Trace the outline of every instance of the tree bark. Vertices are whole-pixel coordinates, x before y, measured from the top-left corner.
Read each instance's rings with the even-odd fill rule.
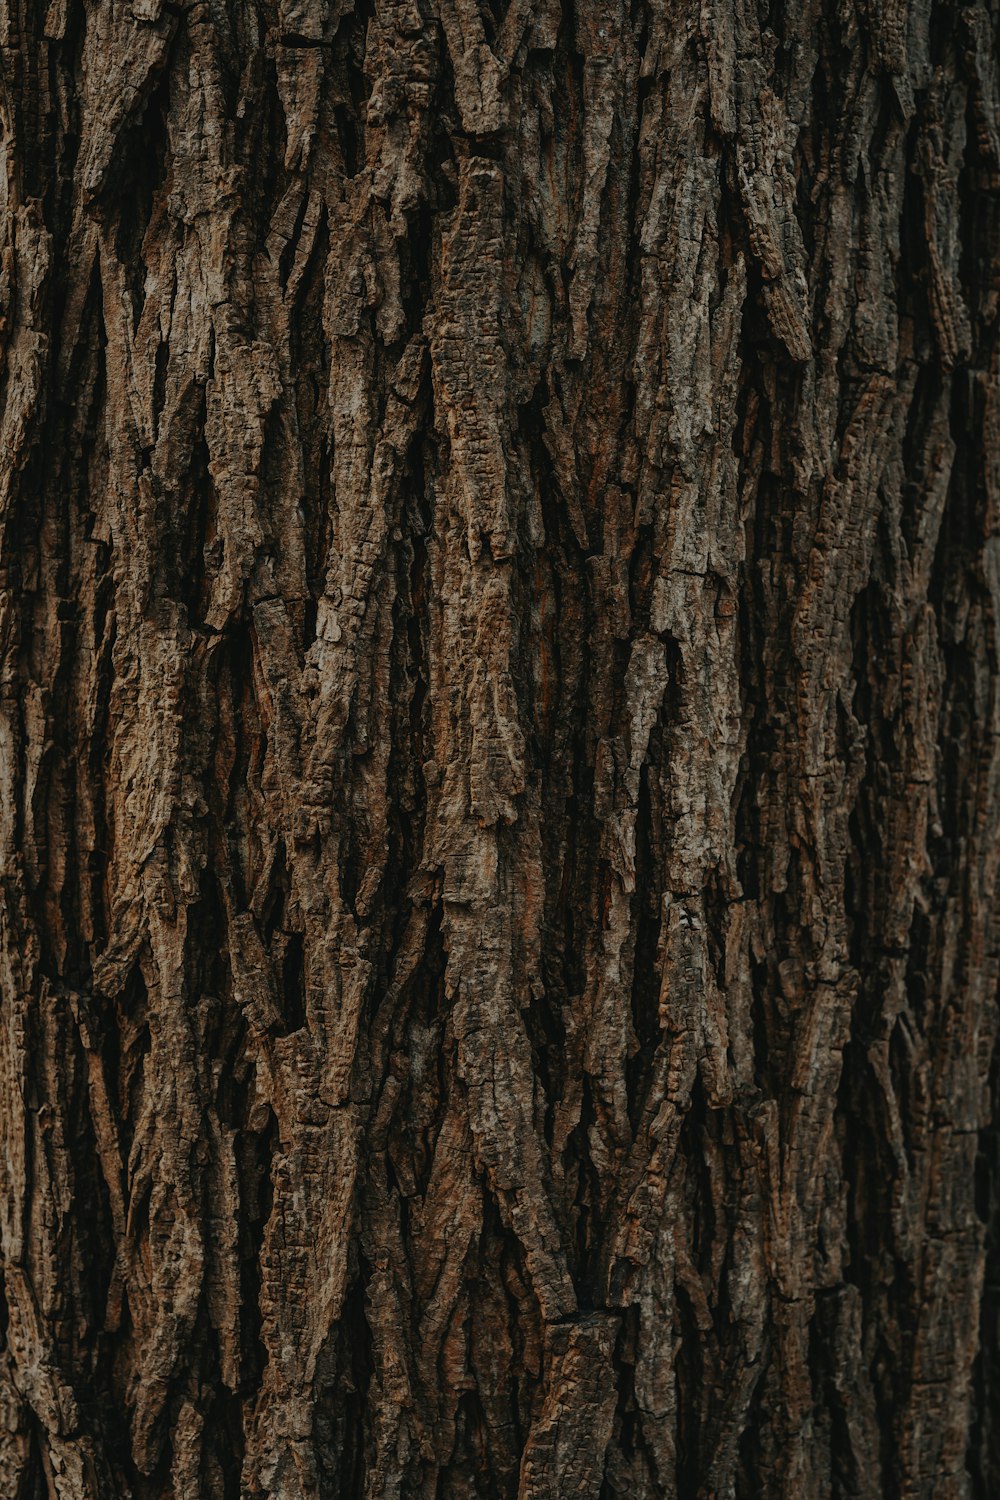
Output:
[[[1000,99],[997,0],[785,0],[342,0],[3,0],[0,324],[0,1137],[0,1492],[13,1500],[604,1500],[949,1499],[1000,1495],[1000,1148],[996,1036],[1000,925]]]

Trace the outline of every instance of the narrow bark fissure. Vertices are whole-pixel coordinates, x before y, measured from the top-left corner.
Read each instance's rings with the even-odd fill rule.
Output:
[[[343,1500],[364,1493],[367,1460],[365,1414],[373,1368],[372,1337],[365,1314],[365,1302],[369,1273],[362,1260],[346,1294],[341,1316],[321,1356],[316,1407],[313,1420],[319,1472],[319,1493],[322,1500]]]
[[[240,1314],[240,1371],[239,1392],[245,1410],[260,1390],[268,1353],[262,1341],[260,1305],[262,1248],[274,1202],[273,1159],[278,1146],[278,1122],[272,1110],[266,1109],[265,1122],[252,1129],[245,1118],[236,1143],[236,1161],[239,1178],[240,1212],[239,1274],[241,1299]]]

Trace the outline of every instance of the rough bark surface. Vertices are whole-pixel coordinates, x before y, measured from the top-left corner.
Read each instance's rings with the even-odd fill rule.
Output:
[[[1000,1495],[1000,1180],[996,1048],[1000,918],[1000,95],[996,0],[201,0],[2,0],[0,7],[0,879],[0,1492],[13,1500],[548,1500],[758,1497],[944,1500]]]

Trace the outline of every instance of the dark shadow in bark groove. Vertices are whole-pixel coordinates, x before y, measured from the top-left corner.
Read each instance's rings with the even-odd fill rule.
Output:
[[[43,1458],[43,1435],[39,1424],[29,1409],[29,1459],[22,1476],[18,1494],[14,1500],[49,1500],[51,1490],[48,1480],[47,1467]]]
[[[641,769],[635,840],[635,903],[638,908],[631,1002],[636,1049],[626,1064],[626,1084],[632,1132],[638,1128],[648,1093],[650,1071],[662,1036],[660,1013],[660,972],[657,961],[661,933],[663,894],[660,873],[663,864],[660,819],[659,767],[662,762],[662,729],[659,718],[651,736],[647,758]],[[651,782],[656,779],[656,813],[652,805]]]
[[[281,1024],[272,1028],[274,1035],[288,1036],[300,1030],[306,1023],[307,1015],[304,937],[301,932],[290,932],[283,935],[281,961],[281,991],[283,999],[283,1014]]]
[[[204,391],[200,391],[198,408],[191,418],[190,463],[181,494],[170,498],[177,510],[170,516],[170,527],[176,539],[176,552],[162,563],[169,576],[163,591],[178,599],[185,607],[189,626],[196,630],[203,626],[210,604],[212,587],[221,565],[223,541],[218,534],[218,498],[210,468],[210,455],[205,436],[206,413]]]
[[[405,1060],[405,1075],[389,1128],[386,1152],[392,1176],[400,1194],[401,1213],[407,1218],[409,1197],[422,1199],[426,1194],[434,1161],[435,1147],[449,1097],[451,1072],[445,1046],[446,1026],[445,978],[447,965],[447,951],[443,936],[441,903],[435,903],[430,913],[422,958],[404,989],[392,1027],[391,1040],[385,1044],[386,1059]],[[377,1083],[383,1089],[384,1078]]]
[[[254,830],[256,808],[260,799],[260,780],[266,752],[266,734],[255,684],[255,652],[253,631],[240,619],[228,626],[222,645],[216,650],[214,670],[221,689],[224,713],[217,759],[217,777],[220,752],[226,757],[225,810],[219,809],[229,844],[227,867],[238,911],[247,911],[260,863],[259,839]]]
[[[603,1221],[600,1177],[593,1164],[590,1148],[590,1132],[598,1125],[591,1080],[585,1075],[582,1082],[579,1122],[569,1137],[563,1159],[563,1172],[567,1186],[573,1193],[570,1221],[573,1236],[570,1267],[580,1311],[604,1305],[600,1281]]]
[[[273,1205],[272,1161],[279,1144],[278,1122],[273,1112],[268,1108],[266,1122],[261,1129],[251,1130],[245,1125],[238,1135],[235,1148],[240,1190],[240,1226],[239,1239],[241,1306],[240,1329],[240,1392],[246,1406],[259,1391],[268,1357],[261,1335],[260,1293],[261,1281],[260,1259],[266,1229]]]
[[[119,996],[108,1005],[105,1043],[103,1049],[106,1083],[117,1123],[123,1171],[126,1172],[135,1128],[141,1108],[145,1065],[150,1049],[148,1010],[148,996],[140,959],[136,959]]]
[[[204,1401],[201,1468],[203,1494],[213,1500],[241,1500],[241,1473],[244,1451],[243,1407],[242,1392],[229,1390],[222,1378],[218,1334],[211,1324],[206,1304],[197,1319],[197,1327],[206,1329],[204,1346],[201,1352],[199,1386]],[[215,1481],[221,1478],[221,1491]]]
[[[122,134],[113,171],[109,172],[103,195],[109,216],[115,215],[115,255],[126,273],[131,293],[133,332],[137,329],[145,301],[146,264],[142,253],[159,195],[168,177],[169,137],[167,123],[170,106],[170,68],[164,66],[141,111]]]
[[[366,1415],[374,1362],[372,1338],[365,1311],[369,1269],[359,1254],[359,1264],[346,1293],[340,1320],[331,1332],[317,1362],[317,1397],[314,1409],[313,1430],[320,1481],[320,1500],[354,1500],[365,1492],[366,1451]]]
[[[643,1413],[638,1400],[635,1384],[635,1367],[640,1341],[643,1337],[642,1322],[639,1306],[633,1303],[623,1309],[614,1357],[617,1380],[617,1398],[612,1445],[619,1449],[631,1475],[637,1463],[641,1465],[647,1485],[655,1486],[657,1470],[654,1457],[647,1444],[643,1429]],[[600,1493],[602,1500],[628,1500],[628,1491],[615,1487],[611,1480],[605,1476]]]

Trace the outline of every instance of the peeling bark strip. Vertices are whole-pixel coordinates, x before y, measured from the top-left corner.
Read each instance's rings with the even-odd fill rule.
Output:
[[[1000,79],[997,0],[531,0],[87,0],[0,0],[0,878],[0,1495],[5,1500],[751,1500],[953,1500],[1000,1495],[1000,1157],[996,1001],[1000,962]]]

